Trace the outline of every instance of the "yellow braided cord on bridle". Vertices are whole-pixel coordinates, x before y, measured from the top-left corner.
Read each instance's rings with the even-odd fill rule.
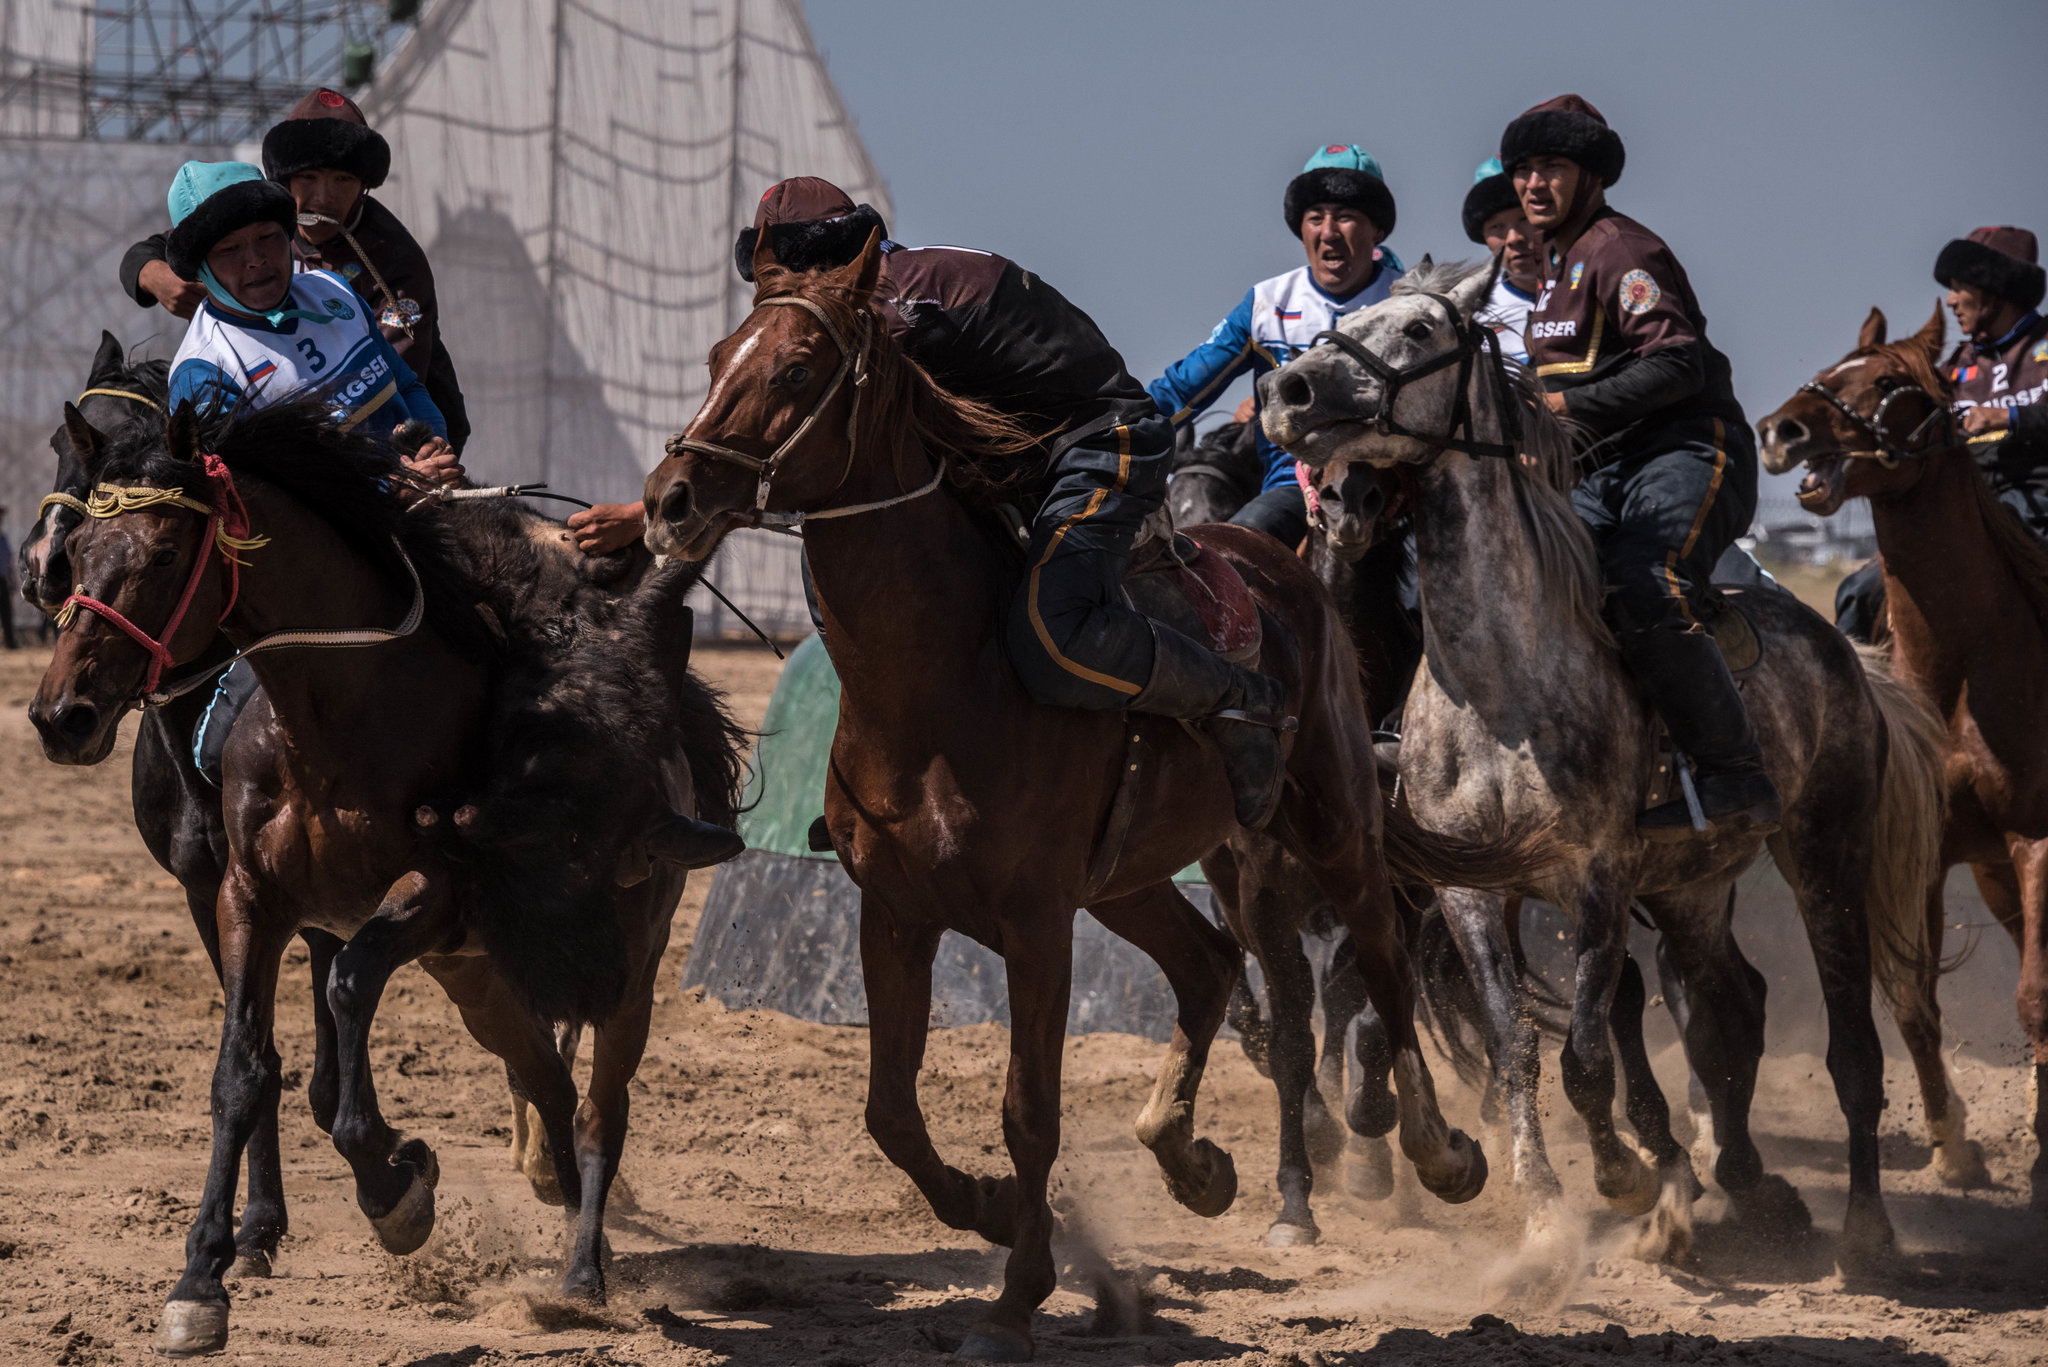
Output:
[[[215,545],[225,560],[245,567],[250,563],[235,554],[262,548],[269,543],[270,537],[259,535],[238,538],[227,531],[224,520],[216,518],[212,505],[185,496],[181,487],[117,486],[101,484],[83,501],[63,492],[45,496],[41,506],[57,503],[96,519],[107,519],[156,506],[170,505],[186,508],[213,520]],[[68,626],[77,611],[77,603],[73,601],[65,604],[55,618],[59,630]]]
[[[95,387],[83,391],[75,402],[82,403],[85,398],[95,396],[115,397],[129,400],[146,406],[160,413],[164,411],[163,406],[155,400],[143,394],[127,390]]]

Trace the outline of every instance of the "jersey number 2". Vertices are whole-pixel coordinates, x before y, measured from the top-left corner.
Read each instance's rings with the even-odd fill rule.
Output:
[[[309,372],[316,375],[322,371],[327,363],[327,359],[311,338],[300,338],[296,344],[297,348],[306,359]]]

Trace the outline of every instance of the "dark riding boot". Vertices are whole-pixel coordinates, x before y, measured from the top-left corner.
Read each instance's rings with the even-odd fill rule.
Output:
[[[1741,695],[1713,638],[1705,633],[1652,629],[1619,633],[1624,662],[1648,702],[1664,720],[1676,747],[1693,760],[1696,794],[1710,832],[1767,834],[1779,829],[1782,799],[1763,765],[1757,740]],[[1682,797],[1639,813],[1637,832],[1652,842],[1678,842],[1695,835],[1690,809]]]
[[[1132,711],[1196,721],[1221,754],[1232,789],[1237,821],[1248,829],[1262,829],[1272,818],[1280,797],[1286,768],[1278,733],[1295,728],[1295,719],[1287,715],[1285,687],[1270,677],[1231,664],[1185,636],[1155,622],[1151,624],[1155,642],[1154,663],[1150,681],[1130,705]]]

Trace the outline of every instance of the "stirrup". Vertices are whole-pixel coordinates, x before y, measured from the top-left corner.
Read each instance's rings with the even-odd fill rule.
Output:
[[[1213,718],[1244,722],[1286,733],[1294,733],[1299,731],[1299,721],[1296,716],[1288,715],[1275,719],[1269,715],[1256,715],[1244,709],[1223,709],[1210,714]]]

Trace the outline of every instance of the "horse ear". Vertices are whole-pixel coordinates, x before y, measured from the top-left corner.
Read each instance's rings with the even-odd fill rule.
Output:
[[[853,266],[855,272],[851,286],[857,305],[865,305],[872,296],[877,286],[882,258],[881,245],[881,231],[878,227],[872,230]]]
[[[788,273],[775,256],[772,241],[772,227],[765,227],[757,233],[751,265],[758,299],[781,285]]]
[[[76,406],[67,402],[64,407],[64,419],[66,434],[75,457],[88,472],[88,476],[98,466],[102,435],[85,420]]]
[[[1915,335],[1913,340],[1926,347],[1931,356],[1938,356],[1945,342],[1946,330],[1946,318],[1941,301],[1938,300],[1929,321]]]
[[[1857,350],[1866,351],[1885,344],[1887,333],[1887,321],[1880,308],[1873,307],[1859,331],[1857,342]]]
[[[120,373],[124,364],[124,353],[121,344],[110,332],[103,330],[101,340],[88,371],[89,380],[96,381],[112,377]]]
[[[1499,274],[1499,260],[1496,256],[1493,269],[1472,269],[1447,296],[1458,310],[1462,318],[1469,321],[1483,309],[1492,292],[1495,281]]]
[[[180,402],[170,418],[166,430],[166,444],[170,455],[178,460],[191,461],[196,459],[199,441],[198,419],[190,398]]]

